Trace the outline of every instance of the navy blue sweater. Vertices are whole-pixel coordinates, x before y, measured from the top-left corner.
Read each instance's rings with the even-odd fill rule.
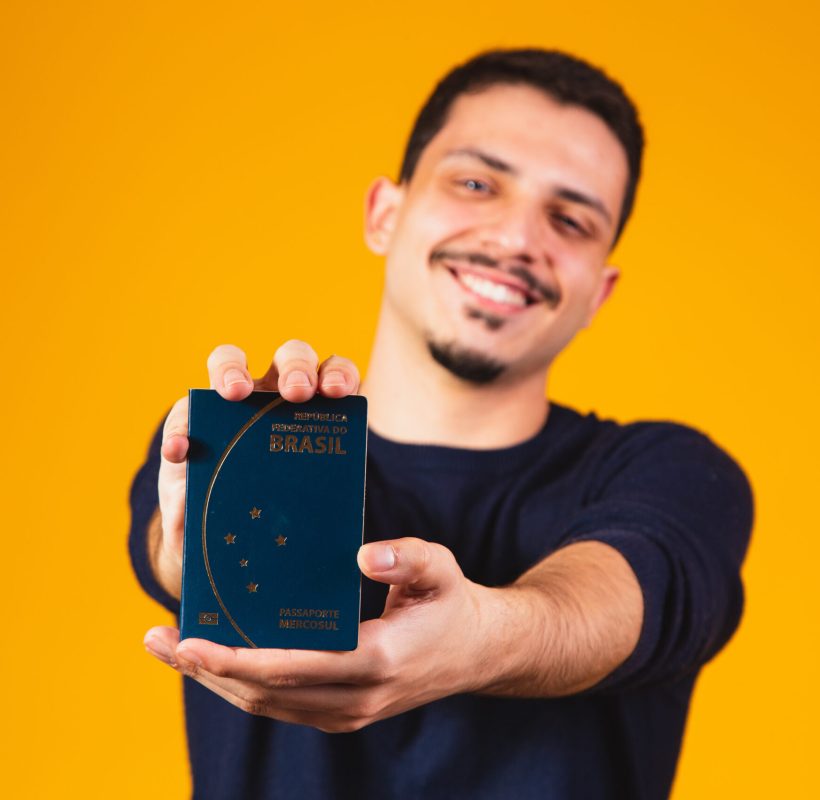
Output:
[[[562,699],[507,699],[469,695],[452,696],[349,734],[325,734],[310,728],[249,716],[189,679],[184,680],[186,720],[195,797],[224,799],[447,798],[655,799],[669,796],[692,688],[699,667],[719,650],[735,630],[742,612],[743,594],[739,571],[748,543],[752,521],[752,492],[740,468],[704,435],[672,423],[638,423],[624,426],[552,404],[547,423],[538,435],[514,448],[480,451],[397,443],[369,434],[365,541],[414,535],[450,547],[468,578],[487,585],[509,584],[540,559],[568,543],[590,539],[606,542],[620,551],[632,566],[644,594],[645,615],[638,646],[626,662],[591,690]],[[131,557],[143,588],[173,612],[179,608],[153,578],[147,556],[146,530],[157,501],[160,430],[132,487]],[[363,589],[362,619],[380,616],[387,587],[366,580]]]

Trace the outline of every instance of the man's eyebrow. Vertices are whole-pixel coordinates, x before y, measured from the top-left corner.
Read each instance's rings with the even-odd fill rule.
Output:
[[[493,169],[513,175],[517,175],[518,171],[511,165],[501,159],[475,148],[460,148],[445,153],[444,158],[463,156],[467,156],[479,160],[489,167]]]
[[[555,196],[565,200],[587,206],[597,211],[611,224],[612,220],[611,215],[601,200],[597,198],[567,187],[559,187],[555,189]]]

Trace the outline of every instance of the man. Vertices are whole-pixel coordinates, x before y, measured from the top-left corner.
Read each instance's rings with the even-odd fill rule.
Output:
[[[153,628],[146,637],[147,650],[184,674],[189,743],[196,797],[555,798],[658,798],[668,796],[695,674],[734,632],[743,606],[739,572],[751,527],[751,496],[742,471],[704,436],[680,425],[649,423],[622,426],[548,402],[543,391],[553,360],[610,295],[619,273],[605,262],[629,215],[640,170],[642,136],[636,113],[618,86],[593,67],[557,52],[512,51],[485,54],[458,68],[439,85],[415,124],[398,184],[382,177],[373,184],[367,197],[366,242],[387,260],[385,291],[369,371],[361,388],[370,405],[366,542],[358,557],[365,579],[359,649],[350,653],[232,649],[197,640],[179,641],[175,628]],[[178,609],[187,432],[185,399],[174,405],[134,485],[131,551],[138,574],[149,592],[171,609]],[[306,343],[291,341],[280,347],[266,376],[254,382],[238,347],[217,347],[208,362],[210,385],[228,399],[239,400],[255,388],[278,390],[290,401],[305,401],[317,391],[334,398],[360,390],[355,365],[335,355],[321,363]]]

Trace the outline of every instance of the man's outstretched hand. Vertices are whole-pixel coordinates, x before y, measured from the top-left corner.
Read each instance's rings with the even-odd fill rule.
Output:
[[[486,683],[489,664],[503,662],[498,653],[488,653],[482,627],[497,604],[497,592],[465,579],[451,552],[445,547],[412,537],[363,545],[357,558],[364,575],[391,586],[382,617],[361,624],[358,649],[347,652],[237,648],[227,647],[199,639],[187,639],[180,643],[177,629],[166,627],[152,628],[145,637],[145,646],[153,655],[249,713],[316,727],[327,732],[347,732],[453,693],[479,690]]]
[[[278,349],[266,374],[256,381],[250,377],[244,352],[233,345],[220,345],[210,355],[207,362],[210,387],[227,400],[237,401],[246,398],[254,389],[278,391],[290,402],[304,402],[318,393],[328,397],[343,397],[358,392],[360,380],[358,370],[350,360],[334,355],[320,363],[313,349],[302,341],[290,340]],[[179,598],[181,582],[186,469],[188,446],[188,396],[176,401],[164,424],[159,477],[159,512],[152,522],[149,532],[149,548],[152,565],[159,581],[172,596]]]

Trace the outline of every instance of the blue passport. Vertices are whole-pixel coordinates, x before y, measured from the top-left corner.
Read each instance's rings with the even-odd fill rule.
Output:
[[[317,397],[305,403],[288,403],[276,392],[254,392],[242,402],[226,401],[213,390],[192,389],[189,393],[189,451],[187,471],[181,613],[181,638],[198,637],[231,646],[333,650],[351,650],[357,648],[361,576],[355,559],[363,536],[367,400],[358,396],[335,399]]]

